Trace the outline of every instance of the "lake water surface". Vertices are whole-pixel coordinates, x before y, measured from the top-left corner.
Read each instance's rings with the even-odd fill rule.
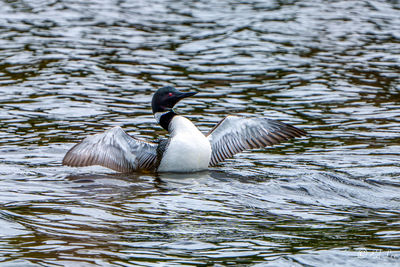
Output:
[[[229,1],[190,1],[144,0],[135,1],[3,0],[0,4],[0,266],[361,266],[400,266],[400,1],[310,1]],[[101,167],[73,168],[61,166],[61,161],[67,150],[84,137],[119,125],[132,135],[151,140],[166,134],[151,115],[150,99],[154,91],[165,84],[183,90],[200,92],[194,97],[183,101],[175,110],[189,118],[205,132],[226,115],[265,116],[292,124],[309,132],[309,136],[271,148],[244,153],[206,172],[193,174],[118,174]]]

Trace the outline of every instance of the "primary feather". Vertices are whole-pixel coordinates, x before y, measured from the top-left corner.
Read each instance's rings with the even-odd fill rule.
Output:
[[[260,148],[277,144],[295,137],[300,137],[307,134],[306,132],[295,127],[281,122],[265,118],[243,118],[235,116],[228,116],[222,120],[206,135],[212,147],[212,154],[209,166],[214,166],[219,163],[232,156],[247,149]]]
[[[82,166],[99,165],[121,172],[130,172],[140,170],[151,170],[155,168],[157,153],[157,144],[140,140],[131,136],[124,132],[121,128],[117,126],[103,133],[86,137],[83,141],[77,144],[67,152],[63,160],[63,165],[73,166],[78,167]]]

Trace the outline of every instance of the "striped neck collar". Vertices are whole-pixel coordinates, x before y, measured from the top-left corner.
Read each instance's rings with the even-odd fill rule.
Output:
[[[168,131],[168,128],[171,121],[175,115],[177,115],[172,109],[171,110],[164,112],[158,112],[154,114],[154,116],[159,124],[165,129]]]

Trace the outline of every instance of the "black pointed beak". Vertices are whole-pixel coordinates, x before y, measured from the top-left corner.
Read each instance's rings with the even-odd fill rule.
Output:
[[[199,92],[180,92],[175,96],[180,100],[184,98],[190,97],[198,93]]]

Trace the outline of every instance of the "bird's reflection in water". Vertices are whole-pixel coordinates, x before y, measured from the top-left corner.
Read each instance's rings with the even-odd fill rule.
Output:
[[[107,173],[91,174],[85,173],[66,176],[66,180],[70,181],[69,187],[85,191],[89,193],[100,192],[110,192],[115,193],[124,191],[128,191],[132,194],[136,193],[138,194],[151,191],[158,192],[165,192],[194,185],[220,183],[228,183],[234,181],[246,182],[257,181],[259,177],[244,176],[223,171],[215,170],[206,171],[191,173],[158,173],[154,174],[134,173]]]
[[[162,185],[162,181],[153,175],[149,175],[137,173],[107,173],[93,174],[83,173],[81,174],[77,174],[66,176],[67,184],[71,191],[78,192],[81,194],[90,195],[96,194],[121,195],[129,194],[132,198],[136,195],[151,194],[165,190]]]
[[[86,173],[70,175],[66,177],[67,180],[73,182],[69,185],[73,188],[85,188],[88,190],[96,190],[102,189],[103,191],[109,189],[115,190],[117,187],[119,190],[128,189],[134,191],[148,191],[150,187],[161,191],[170,190],[174,188],[184,187],[195,183],[204,182],[212,178],[212,173],[206,171],[201,172],[191,173],[160,173],[154,174],[132,173],[110,173],[90,174]]]
[[[77,173],[79,174],[74,174],[66,176],[66,179],[75,183],[93,183],[96,181],[105,179],[116,180],[120,181],[133,182],[135,181],[140,182],[141,177],[143,177],[143,175],[139,173]]]

